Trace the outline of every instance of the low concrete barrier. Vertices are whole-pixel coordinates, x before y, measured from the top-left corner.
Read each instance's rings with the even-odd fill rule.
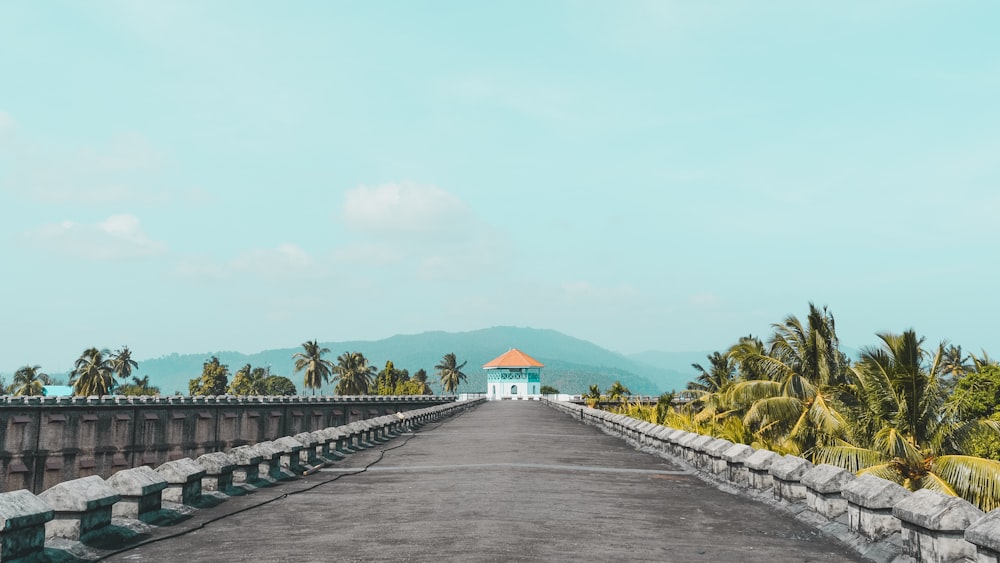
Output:
[[[600,411],[576,404],[542,399],[544,403],[574,418],[629,441],[638,447],[673,460],[708,482],[733,489],[747,496],[770,504],[830,534],[867,559],[887,563],[921,562],[936,563],[1000,563],[1000,509],[985,514],[965,500],[928,490],[912,492],[895,483],[869,475],[856,475],[839,467],[823,464],[815,466],[807,460],[693,433],[643,422],[630,422],[621,415]]]
[[[0,493],[0,562],[18,559],[45,560],[46,541],[92,543],[113,527],[112,516],[123,522],[135,521],[134,527],[176,523],[176,519],[156,518],[165,500],[193,507],[203,506],[203,490],[215,493],[217,498],[253,490],[261,481],[260,470],[283,479],[295,479],[305,468],[303,463],[312,460],[322,465],[344,457],[335,452],[349,436],[355,436],[369,447],[396,437],[402,432],[420,427],[428,422],[456,414],[485,402],[483,398],[469,401],[445,403],[304,433],[280,437],[275,440],[233,447],[227,452],[206,453],[195,459],[183,458],[160,464],[154,469],[145,466],[123,469],[104,479],[95,475],[59,483],[36,495],[25,489]],[[65,543],[54,543],[60,551],[65,548]],[[197,511],[183,506],[177,510]],[[67,553],[66,560],[75,558]]]

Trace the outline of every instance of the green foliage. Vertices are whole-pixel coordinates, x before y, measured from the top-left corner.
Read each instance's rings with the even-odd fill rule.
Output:
[[[460,383],[466,381],[467,375],[461,371],[468,361],[457,364],[457,359],[455,353],[448,353],[442,359],[440,363],[435,366],[441,381],[443,389],[447,393],[452,393],[456,392]]]
[[[376,377],[373,385],[375,394],[380,395],[411,395],[424,394],[421,392],[415,392],[415,390],[422,390],[425,386],[418,383],[414,385],[407,385],[410,381],[409,371],[405,369],[400,370],[396,370],[392,361],[387,361],[384,368]],[[426,372],[424,372],[424,383],[426,383]]]
[[[133,369],[138,368],[138,363],[131,358],[131,350],[126,346],[121,347],[110,355],[108,361],[108,367],[117,377],[123,380],[127,380],[132,375]]]
[[[542,385],[540,389],[540,394],[545,395],[559,394],[561,392],[557,388],[547,385]]]
[[[206,396],[215,395],[223,395],[227,393],[229,370],[227,365],[221,363],[217,356],[213,356],[204,362],[202,375],[198,378],[189,380],[189,395],[202,395]]]
[[[103,396],[109,394],[114,384],[111,360],[107,359],[108,351],[89,347],[77,360],[70,376],[70,383],[73,387],[74,396]]]
[[[239,396],[255,396],[268,395],[266,388],[265,380],[268,376],[267,370],[263,368],[252,368],[250,364],[245,364],[241,369],[237,371],[229,385],[227,390],[229,394]]]
[[[37,365],[26,365],[16,371],[9,389],[12,394],[18,396],[42,396],[44,386],[50,384],[50,379],[48,375],[41,372],[41,367]],[[0,384],[0,393],[4,387]]]
[[[632,392],[619,381],[616,380],[608,389],[606,393],[610,401],[617,401],[624,402],[628,396],[631,396]]]
[[[1000,413],[1000,366],[988,365],[977,371],[962,373],[957,379],[954,392],[950,401],[954,406],[960,421],[969,421],[984,418],[993,418]]]
[[[338,382],[334,392],[339,395],[363,395],[368,394],[371,387],[371,379],[376,369],[369,365],[367,358],[360,352],[346,352],[337,358],[337,365],[333,368],[334,378]]]
[[[142,379],[132,375],[132,382],[120,385],[116,390],[117,394],[128,396],[153,396],[160,395],[160,391],[159,387],[150,385],[149,375],[145,375]]]
[[[322,356],[330,351],[327,347],[320,347],[317,341],[313,340],[302,344],[304,351],[295,353],[293,357],[295,361],[294,367],[296,373],[304,370],[304,387],[312,390],[314,396],[316,390],[329,380],[334,370],[333,364],[328,360],[323,359]]]
[[[264,395],[275,396],[293,396],[297,395],[297,390],[293,382],[287,377],[276,375],[270,375],[264,379]]]

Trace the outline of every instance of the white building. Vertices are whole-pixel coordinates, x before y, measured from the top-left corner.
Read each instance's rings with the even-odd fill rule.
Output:
[[[487,396],[490,400],[536,398],[540,395],[540,370],[544,365],[517,349],[512,349],[484,365],[483,368],[486,372],[487,386]]]

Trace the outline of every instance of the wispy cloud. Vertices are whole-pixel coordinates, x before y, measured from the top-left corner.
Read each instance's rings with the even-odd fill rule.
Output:
[[[22,126],[15,127],[14,118],[0,110],[0,139],[6,144],[4,154],[0,153],[0,165],[7,167],[7,175],[1,189],[21,199],[55,205],[94,206],[126,205],[155,206],[178,202],[203,204],[212,198],[206,191],[197,186],[179,187],[170,184],[170,158],[143,135],[136,133],[121,133],[107,140],[72,144],[35,141],[25,133]]]
[[[404,182],[383,184],[376,186],[359,186],[346,192],[342,213],[342,217],[349,227],[365,234],[394,237],[403,236],[437,236],[453,234],[470,224],[473,214],[471,209],[456,196],[436,186]]]
[[[311,281],[324,275],[324,266],[313,256],[296,244],[284,243],[274,247],[249,249],[230,259],[216,260],[204,257],[189,257],[180,261],[174,271],[177,276],[189,279],[226,281],[249,276],[257,280],[282,282],[292,280]]]
[[[40,249],[66,256],[90,260],[108,261],[127,260],[142,258],[163,254],[168,248],[165,243],[152,240],[143,230],[139,220],[136,216],[128,214],[112,215],[105,220],[94,224],[85,224],[68,221],[55,224],[48,224],[22,234],[24,240]]]

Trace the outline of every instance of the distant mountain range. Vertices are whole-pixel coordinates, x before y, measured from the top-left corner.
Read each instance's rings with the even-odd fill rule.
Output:
[[[543,363],[542,384],[555,387],[564,393],[579,394],[595,383],[605,390],[618,379],[635,394],[653,395],[681,388],[696,375],[689,365],[693,362],[704,363],[706,352],[669,353],[665,352],[646,352],[627,356],[553,330],[512,327],[494,327],[486,329],[458,333],[428,332],[412,335],[399,335],[376,341],[320,342],[332,352],[326,357],[335,362],[338,355],[348,351],[360,351],[378,371],[391,359],[397,369],[407,369],[411,374],[422,368],[426,370],[435,391],[441,392],[434,367],[446,353],[455,353],[460,362],[468,362],[463,370],[469,380],[459,387],[459,392],[486,392],[485,373],[480,367],[511,348],[517,348]],[[248,363],[255,367],[270,367],[271,373],[288,377],[301,389],[302,375],[294,373],[292,355],[302,349],[298,347],[269,350],[251,354],[230,351],[210,352],[199,354],[175,354],[139,362],[138,375],[149,375],[151,384],[159,386],[163,394],[187,393],[189,379],[200,377],[203,362],[215,355],[234,372]],[[332,384],[324,387],[323,392],[332,392]]]

